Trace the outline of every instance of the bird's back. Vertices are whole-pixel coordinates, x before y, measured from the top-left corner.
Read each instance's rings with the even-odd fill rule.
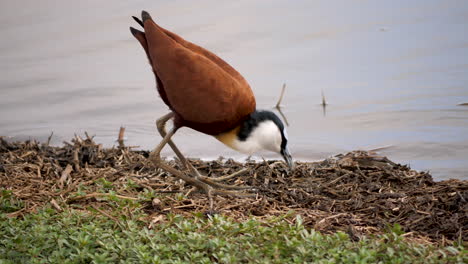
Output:
[[[233,128],[243,120],[251,113],[255,111],[255,99],[251,89],[246,80],[232,67],[216,55],[201,47],[185,40],[179,36],[159,26],[147,15],[143,14],[143,24],[145,33],[132,30],[133,35],[139,40],[146,52],[156,77],[160,96],[176,115],[176,125],[186,126],[207,134],[215,135]]]

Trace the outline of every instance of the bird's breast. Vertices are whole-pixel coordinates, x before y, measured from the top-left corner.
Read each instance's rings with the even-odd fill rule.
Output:
[[[240,128],[240,126],[237,127],[227,132],[222,133],[215,136],[215,138],[216,138],[227,146],[239,152],[247,154],[252,154],[256,152],[261,149],[261,147],[258,141],[249,139],[243,141],[239,139],[238,135]]]

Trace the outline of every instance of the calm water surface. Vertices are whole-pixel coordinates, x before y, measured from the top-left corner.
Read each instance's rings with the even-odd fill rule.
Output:
[[[276,103],[283,83],[288,84],[282,108],[290,124],[288,132],[293,156],[300,160],[315,160],[357,149],[386,148],[379,153],[420,170],[429,170],[438,179],[456,178],[468,179],[468,106],[457,105],[468,102],[468,1],[403,0],[393,1],[263,1],[259,0],[229,1],[90,1],[23,1],[1,1],[0,6],[0,134],[18,139],[30,138],[45,139],[53,131],[53,143],[59,145],[62,141],[87,131],[96,136],[96,141],[113,146],[121,125],[126,127],[127,144],[151,150],[161,139],[155,130],[154,120],[169,111],[156,94],[154,79],[143,50],[129,32],[128,27],[135,24],[130,16],[139,14],[142,9],[148,10],[161,25],[218,54],[242,73],[250,83],[256,95],[259,108],[272,108]],[[245,156],[230,150],[212,138],[183,128],[175,137],[175,141],[188,156],[212,159],[221,155],[242,160]],[[322,90],[329,104],[325,114],[320,106]],[[257,157],[280,158],[272,154],[261,153]],[[164,155],[173,155],[167,149]]]

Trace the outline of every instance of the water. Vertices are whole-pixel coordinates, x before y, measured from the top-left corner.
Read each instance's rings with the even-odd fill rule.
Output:
[[[128,26],[137,26],[130,17],[145,9],[163,26],[220,55],[244,75],[254,90],[259,108],[272,108],[276,103],[283,83],[288,84],[282,108],[289,122],[288,132],[293,156],[299,160],[315,160],[357,149],[371,149],[385,147],[380,153],[419,170],[428,170],[438,179],[458,178],[468,180],[468,107],[457,105],[468,101],[468,2],[431,0],[397,1],[251,1],[187,1],[39,1],[2,1],[0,11],[0,135],[21,139],[30,137],[45,140],[53,130],[52,144],[58,144],[87,130],[106,146],[114,146],[120,125],[126,126],[127,145],[137,145],[144,149],[152,149],[161,139],[155,130],[154,120],[169,111],[156,94],[154,79],[142,48],[129,32]],[[245,156],[230,150],[212,138],[183,128],[175,137],[175,141],[187,156],[211,159],[221,155],[242,160]],[[329,104],[324,115],[320,104],[322,90]],[[258,157],[280,158],[274,154],[260,153]],[[163,155],[173,155],[168,149]]]

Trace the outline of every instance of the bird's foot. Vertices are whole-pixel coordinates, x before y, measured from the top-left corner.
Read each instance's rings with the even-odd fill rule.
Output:
[[[207,184],[216,189],[235,190],[246,190],[255,191],[255,188],[248,186],[229,185],[221,183],[219,183],[220,180],[216,178],[212,178],[204,176],[199,176],[198,179],[203,182]]]
[[[255,193],[251,193],[241,192],[240,189],[233,190],[232,191],[233,187],[240,188],[245,188],[240,186],[232,186],[211,182],[208,177],[202,176],[203,178],[194,179],[198,184],[189,191],[186,195],[187,196],[197,190],[203,191],[207,194],[209,202],[209,209],[208,214],[212,215],[215,214],[214,205],[214,196],[219,195],[224,196],[228,196],[246,198],[252,198],[258,195]],[[253,188],[247,187],[250,189],[254,190]]]
[[[240,170],[234,173],[227,175],[219,177],[213,178],[205,176],[199,173],[199,171],[194,167],[190,164],[188,165],[190,172],[191,176],[195,179],[199,180],[206,184],[207,184],[216,189],[237,190],[250,190],[254,191],[256,190],[252,187],[248,186],[241,186],[229,185],[220,183],[220,182],[228,180],[237,176],[247,171],[249,171],[245,168]]]
[[[249,171],[248,170],[247,168],[244,168],[240,170],[231,174],[219,177],[214,178],[210,178],[212,181],[217,182],[225,181],[238,176],[245,172]]]

